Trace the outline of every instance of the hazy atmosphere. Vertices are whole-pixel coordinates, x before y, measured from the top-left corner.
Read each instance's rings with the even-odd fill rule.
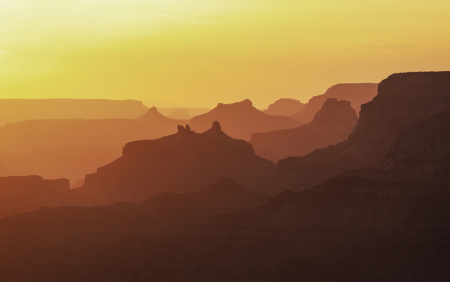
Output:
[[[0,0],[0,282],[110,282],[115,281],[156,282],[439,282],[450,280],[450,1],[257,0]]]
[[[265,108],[274,100],[284,97],[293,97],[305,103],[311,96],[322,94],[330,86],[339,83],[377,82],[392,73],[414,71],[445,70],[450,62],[450,1],[440,0],[434,2],[403,0],[388,1],[276,0],[218,0],[210,1],[188,0],[53,0],[0,0],[0,98],[86,98],[135,99],[145,101],[166,100],[190,107],[214,107],[218,101],[228,103],[250,98],[258,108]]]

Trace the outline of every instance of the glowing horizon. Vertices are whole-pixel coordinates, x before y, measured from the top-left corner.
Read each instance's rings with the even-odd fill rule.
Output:
[[[339,83],[378,82],[394,72],[448,70],[450,63],[450,28],[450,2],[441,0],[428,3],[421,1],[337,1],[243,0],[220,0],[204,2],[196,0],[66,0],[62,1],[24,0],[0,0],[0,98],[90,98],[152,100],[165,100],[192,107],[213,107],[219,102],[230,103],[250,98],[257,107],[263,108],[278,98],[288,97],[307,102],[310,97],[321,94],[332,85]]]

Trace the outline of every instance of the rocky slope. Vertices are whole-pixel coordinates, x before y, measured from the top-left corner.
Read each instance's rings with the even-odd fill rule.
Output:
[[[222,131],[219,122],[214,122],[213,127],[201,134],[191,131],[189,127],[178,126],[178,133],[158,139],[137,141],[126,144],[124,148],[122,157],[105,166],[98,169],[96,173],[87,175],[83,187],[77,190],[93,199],[94,203],[113,203],[121,201],[139,202],[164,192],[175,191],[181,191],[186,192],[199,189],[214,181],[223,177],[230,177],[248,189],[274,193],[274,176],[276,167],[273,163],[255,155],[251,145],[243,140],[237,140],[228,136]]]
[[[270,115],[277,116],[279,115],[284,116],[291,116],[296,113],[300,111],[305,105],[298,100],[285,98],[283,98],[276,101],[272,104],[267,107],[269,108],[263,111],[263,112]]]
[[[372,101],[362,106],[359,119],[355,128],[347,140],[335,146],[319,149],[308,155],[301,157],[291,157],[279,161],[278,166],[283,175],[288,187],[297,187],[293,189],[301,189],[314,186],[322,182],[327,178],[338,174],[346,170],[367,167],[374,165],[384,157],[391,146],[408,127],[429,117],[434,114],[450,108],[450,72],[431,72],[429,73],[404,73],[391,75],[380,83],[378,94]]]
[[[52,207],[69,204],[69,196],[70,188],[68,179],[46,180],[38,176],[23,176],[13,177],[0,177],[0,219],[7,215],[37,210],[43,207]]]
[[[331,145],[335,145],[347,139],[355,126],[358,118],[355,112],[348,101],[338,101],[334,98],[329,98],[323,105],[323,107],[316,114],[312,122],[295,128],[262,133],[257,133],[253,134],[250,142],[252,144],[256,154],[271,161],[276,162],[289,156],[302,156],[312,152],[314,149],[327,147]]]
[[[219,206],[223,195],[234,195],[229,203],[237,202],[243,191],[230,180],[223,180],[206,191],[185,195],[166,194],[141,204],[122,204],[99,208],[57,208],[6,218],[0,222],[0,270],[4,278],[13,281],[81,281],[85,280],[107,281],[112,279],[128,281],[314,281],[447,281],[450,277],[450,206],[448,142],[450,135],[449,121],[450,111],[445,111],[412,125],[401,135],[384,159],[372,168],[346,172],[314,188],[299,192],[284,191],[262,206],[252,205],[253,209],[225,214],[210,208]],[[429,163],[434,163],[431,174],[416,173]]]
[[[216,108],[204,114],[192,118],[190,123],[193,130],[200,132],[206,131],[214,120],[220,122],[224,132],[230,136],[236,139],[250,140],[252,133],[271,131],[296,127],[298,124],[292,117],[280,116],[273,116],[266,114],[255,108],[250,100],[245,100],[241,102],[230,104],[224,104],[220,103]]]
[[[17,175],[29,175],[36,174],[48,178],[67,178],[73,181],[81,180],[88,173],[94,172],[97,167],[110,162],[120,156],[123,146],[128,142],[136,140],[157,138],[175,133],[177,124],[185,124],[185,120],[174,120],[161,115],[156,108],[151,108],[143,115],[136,119],[93,119],[33,120],[7,125],[0,128],[0,159],[7,163],[10,171]],[[0,176],[6,176],[5,172],[0,171]]]
[[[327,90],[325,94],[319,95],[312,98],[305,105],[302,110],[292,115],[300,124],[305,124],[311,121],[316,113],[320,110],[324,102],[329,98],[336,98],[339,100],[345,100],[351,102],[352,108],[353,106],[358,116],[360,111],[361,105],[366,103],[372,100],[377,94],[378,88],[378,84],[372,83],[360,83],[356,84],[338,84],[333,86]]]

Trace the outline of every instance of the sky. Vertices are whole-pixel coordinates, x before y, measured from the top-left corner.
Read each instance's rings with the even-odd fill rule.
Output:
[[[165,100],[190,107],[214,107],[218,102],[229,103],[250,98],[257,107],[264,108],[278,98],[294,98],[306,103],[312,96],[324,93],[330,86],[340,83],[378,82],[395,72],[450,70],[450,1],[358,0],[133,0],[0,0],[0,98],[82,98],[135,99],[145,101]]]

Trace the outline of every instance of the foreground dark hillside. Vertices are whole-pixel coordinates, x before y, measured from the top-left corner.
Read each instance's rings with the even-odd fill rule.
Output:
[[[413,125],[404,131],[382,160],[370,168],[350,171],[330,179],[317,187],[296,193],[285,191],[267,202],[258,194],[247,192],[228,179],[216,183],[207,190],[186,195],[167,194],[140,204],[120,204],[98,208],[66,208],[44,209],[37,212],[9,217],[0,221],[0,269],[5,279],[15,281],[243,281],[447,281],[450,277],[450,192],[448,185],[450,178],[450,110],[441,112]]]

